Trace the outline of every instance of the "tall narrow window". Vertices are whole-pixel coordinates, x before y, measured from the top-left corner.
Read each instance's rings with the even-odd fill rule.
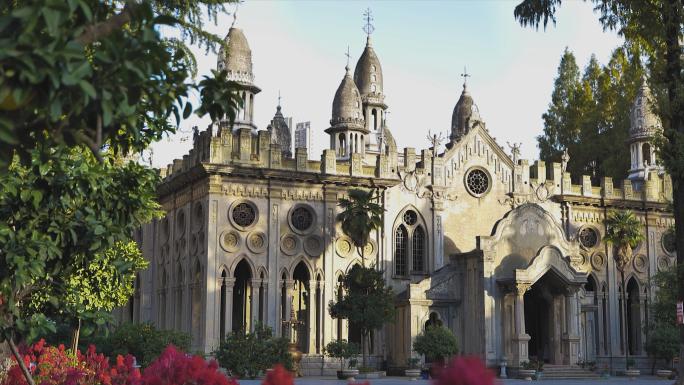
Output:
[[[413,236],[412,253],[413,251],[412,260],[412,271],[417,272],[424,272],[425,243],[425,234],[423,228],[419,225],[414,231]]]
[[[406,229],[404,225],[400,225],[397,229],[395,233],[395,275],[400,276],[406,276],[408,272],[407,269],[408,234]]]

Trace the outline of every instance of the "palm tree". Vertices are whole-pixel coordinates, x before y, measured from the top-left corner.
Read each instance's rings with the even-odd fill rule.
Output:
[[[362,264],[365,268],[365,260],[364,249],[370,237],[370,233],[374,230],[378,229],[382,224],[382,219],[384,211],[383,207],[374,201],[379,198],[379,194],[375,194],[374,190],[367,191],[359,189],[349,190],[349,198],[340,198],[338,204],[342,211],[337,215],[337,220],[341,222],[342,231],[351,238],[353,244],[357,247],[361,256]]]
[[[625,327],[623,327],[623,335],[625,358],[627,368],[627,357],[628,353],[626,324],[627,310],[626,299],[627,301],[624,273],[625,267],[631,262],[633,249],[645,238],[641,231],[642,224],[636,217],[633,212],[627,210],[625,211],[614,211],[605,219],[606,234],[604,238],[606,242],[613,245],[616,249],[614,255],[617,269],[620,271],[622,284],[622,311],[625,322]]]

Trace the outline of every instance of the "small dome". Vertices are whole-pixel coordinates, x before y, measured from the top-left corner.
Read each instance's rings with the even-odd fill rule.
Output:
[[[455,141],[464,135],[473,127],[475,123],[481,120],[478,108],[470,94],[467,90],[466,85],[464,84],[462,93],[454,108],[452,116],[451,134],[450,139]]]
[[[222,47],[219,52],[217,66],[218,70],[227,70],[228,74],[228,79],[249,84],[253,83],[252,60],[251,50],[243,32],[240,28],[231,27],[225,39],[227,50]]]
[[[333,101],[332,110],[332,118],[330,122],[333,127],[337,125],[342,124],[348,127],[364,130],[364,121],[362,113],[362,106],[360,94],[349,72],[349,68],[346,66],[346,73],[340,85],[337,90]]]
[[[653,137],[662,127],[661,121],[653,109],[653,98],[650,89],[647,84],[646,79],[644,79],[635,99],[631,112],[630,121],[630,140]]]
[[[367,96],[372,95],[377,97],[383,95],[383,78],[381,65],[379,60],[370,43],[370,37],[368,37],[367,44],[355,67],[354,76],[354,81],[364,101]]]
[[[271,122],[267,127],[267,129],[271,134],[271,141],[272,143],[281,145],[282,153],[285,158],[292,158],[291,145],[291,130],[286,121],[282,113],[280,104],[279,106],[278,104],[276,112]]]

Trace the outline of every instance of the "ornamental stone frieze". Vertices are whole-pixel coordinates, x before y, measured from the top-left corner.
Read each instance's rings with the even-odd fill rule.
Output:
[[[221,193],[225,195],[235,196],[242,197],[263,198],[268,197],[268,186],[263,186],[250,184],[236,183],[226,183],[223,184]]]
[[[547,202],[552,194],[554,186],[552,181],[540,183],[531,182],[526,187],[527,192],[512,192],[505,194],[504,198],[498,200],[499,203],[504,206],[508,206],[512,209],[527,203],[534,203],[538,204]]]

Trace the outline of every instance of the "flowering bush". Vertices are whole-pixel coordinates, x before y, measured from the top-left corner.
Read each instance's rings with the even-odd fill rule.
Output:
[[[84,355],[79,351],[74,355],[67,351],[63,344],[56,347],[46,345],[44,340],[41,340],[22,352],[25,365],[29,368],[36,384],[41,385],[141,385],[139,371],[133,367],[133,356],[117,357],[117,362],[114,367],[110,367],[108,358],[96,352],[95,347],[91,345]],[[7,378],[1,385],[28,385],[19,366],[14,362],[8,373]]]
[[[487,368],[479,357],[457,357],[441,370],[435,380],[433,385],[495,385],[495,374]]]
[[[0,384],[3,384],[7,378],[8,372],[9,370],[12,366],[14,362],[11,358],[7,357],[8,358],[0,358]],[[0,305],[1,303],[1,297],[0,299]]]
[[[294,382],[292,373],[286,369],[280,364],[276,364],[272,370],[268,371],[262,385],[294,385]]]
[[[234,379],[229,379],[225,375],[218,371],[218,364],[213,360],[208,363],[200,356],[193,356],[187,355],[177,350],[174,346],[170,345],[163,351],[161,355],[144,370],[142,377],[142,384],[148,385],[239,385]]]

